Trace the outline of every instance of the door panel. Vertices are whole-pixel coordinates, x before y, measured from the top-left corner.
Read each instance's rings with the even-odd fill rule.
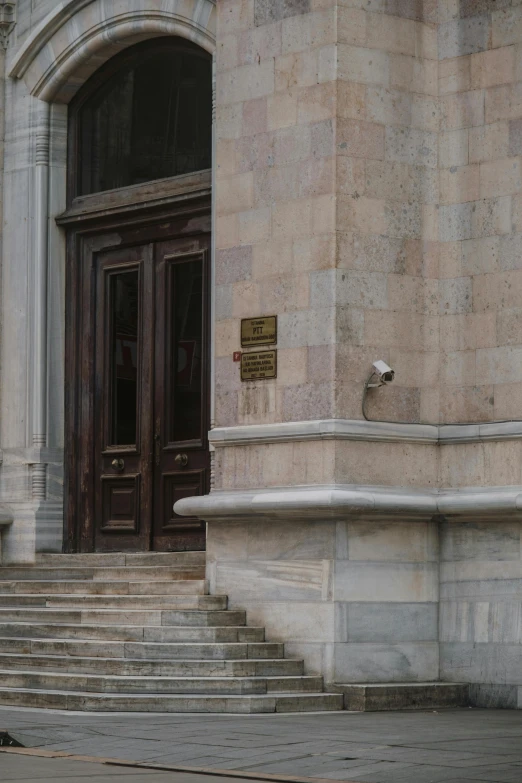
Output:
[[[155,486],[154,493],[155,511],[153,525],[153,549],[169,548],[169,540],[174,535],[178,549],[205,549],[205,525],[200,520],[183,518],[174,514],[172,507],[176,500],[192,495],[205,494],[209,489],[209,456],[207,434],[209,427],[209,368],[208,309],[209,235],[193,238],[177,239],[156,243],[157,288],[156,302],[155,427]]]
[[[149,550],[152,495],[151,494],[152,408],[151,389],[153,361],[153,247],[149,244],[132,248],[113,250],[98,254],[95,258],[96,290],[95,429],[95,550]]]
[[[180,498],[208,492],[210,464],[207,435],[209,427],[209,325],[208,318],[209,234],[205,233],[155,241],[149,226],[138,233],[143,242],[112,247],[115,235],[91,237],[83,259],[83,292],[78,322],[84,382],[79,394],[84,403],[80,441],[77,447],[81,465],[85,466],[82,479],[86,525],[82,530],[82,551],[129,551],[205,549],[205,523],[175,516],[172,505]]]

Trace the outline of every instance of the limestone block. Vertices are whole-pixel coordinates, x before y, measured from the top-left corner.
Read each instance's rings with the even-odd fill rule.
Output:
[[[386,213],[386,202],[381,199],[371,199],[363,197],[357,199],[350,197],[339,196],[337,204],[337,219],[339,228],[344,231],[352,231],[359,232],[363,234],[387,234],[388,224]]]
[[[223,0],[217,19],[217,37],[219,38],[230,33],[252,28],[254,24],[254,0]]]
[[[246,601],[258,600],[261,595],[264,601],[320,601],[324,590],[328,590],[328,571],[323,565],[322,561],[249,560],[248,562],[216,562],[216,588],[218,595],[227,591],[231,599],[231,609],[240,599],[242,607]],[[233,595],[238,596],[235,603]],[[230,588],[233,584],[232,596]]]
[[[325,310],[305,311],[282,314],[279,319],[279,331],[280,335],[278,344],[280,348],[287,348],[304,346],[325,345],[335,342],[335,313],[333,309],[323,309]]]
[[[414,165],[437,167],[437,135],[432,132],[411,128],[404,128],[386,127],[385,144],[385,156],[387,160]]]
[[[518,345],[522,343],[522,312],[519,309],[515,310],[510,310],[499,312],[497,318],[497,327],[498,341],[499,345]]]
[[[494,385],[469,386],[462,387],[454,386],[441,389],[440,402],[440,412],[441,422],[452,423],[485,422],[492,419],[494,408]],[[452,473],[448,478],[453,482]],[[477,485],[481,481],[477,479]]]
[[[291,601],[285,600],[271,601],[258,600],[245,602],[248,623],[252,625],[262,624],[265,628],[266,637],[275,642],[286,642],[290,639],[292,644],[303,642],[308,644],[320,642],[331,643],[334,638],[334,603]]]
[[[399,89],[427,95],[436,96],[438,93],[438,62],[431,60],[427,60],[400,54],[390,54],[390,74],[389,81],[383,83]]]
[[[260,289],[259,285],[251,281],[235,283],[232,288],[232,314],[235,319],[239,318],[248,317],[249,314],[261,311],[260,302]]]
[[[438,539],[436,525],[432,523],[411,523],[398,521],[369,523],[362,521],[345,522],[339,522],[337,527],[338,547],[338,557],[343,556],[356,561],[417,562],[438,561]],[[342,552],[343,547],[338,545],[346,539],[346,553]]]
[[[391,644],[401,642],[438,642],[438,603],[347,603],[335,602],[335,639],[340,642],[375,643]]]
[[[412,20],[385,14],[368,14],[367,23],[367,46],[379,50],[414,56],[416,55],[416,23]]]
[[[248,136],[263,133],[267,131],[267,97],[262,97],[249,100],[245,100],[242,104],[242,136]]]
[[[453,166],[448,169],[442,169],[440,172],[440,203],[446,204],[455,203],[459,203],[478,200],[480,196],[479,165],[472,165],[459,167]],[[497,193],[489,192],[485,195],[502,195],[502,193]]]
[[[491,486],[509,486],[518,484],[521,480],[522,476],[521,464],[522,450],[522,444],[517,441],[510,441],[506,442],[489,442],[484,444],[485,472],[487,484]]]
[[[457,19],[441,23],[439,27],[439,56],[441,60],[479,52],[487,49],[490,32],[490,18],[487,14],[478,15],[469,18]]]
[[[437,482],[437,447],[429,445],[362,442],[354,442],[338,443],[335,448],[336,459],[335,480],[341,483],[360,483],[369,485],[425,487],[435,486]],[[359,388],[359,411],[360,409],[360,386]]]
[[[362,84],[388,85],[390,78],[390,65],[388,53],[368,48],[351,46],[347,44],[338,43],[338,79],[352,81]]]
[[[518,119],[522,113],[522,82],[517,82],[510,85],[505,85],[489,88],[485,90],[485,122],[489,124],[502,120]]]
[[[435,170],[403,163],[373,160],[366,163],[365,194],[371,198],[383,197],[396,201],[408,201],[412,200],[427,203],[436,203],[438,199],[438,178]],[[478,168],[477,170],[477,194],[478,192]]]
[[[438,132],[440,121],[440,111],[438,99],[428,96],[414,94],[412,97],[412,116],[411,121],[412,127],[431,131]]]
[[[361,121],[343,119],[339,119],[337,123],[336,149],[338,154],[343,156],[382,160],[384,157],[384,129],[382,125]]]
[[[238,213],[238,238],[240,244],[248,245],[265,240],[270,236],[271,226],[271,212],[269,208],[264,207],[262,208],[249,210]]]
[[[424,280],[423,278],[404,275],[388,275],[388,295],[389,309],[396,311],[405,311],[435,315],[439,312],[439,286],[437,280]]]
[[[522,403],[522,384],[518,383],[512,384],[496,384],[495,389],[495,400],[494,404],[495,418],[500,420],[507,419],[512,419],[516,420],[519,415]]]
[[[364,562],[336,560],[334,567],[334,593],[336,601],[357,602],[410,602],[434,602],[438,600],[438,565],[434,563],[412,563]]]
[[[293,268],[293,255],[292,242],[283,240],[281,241],[268,241],[254,245],[252,249],[252,278],[259,281],[278,275],[283,268],[286,271],[291,272]],[[307,243],[312,240],[305,239],[304,242]]]
[[[267,127],[269,131],[276,130],[280,128],[291,127],[297,124],[297,117],[298,95],[296,90],[283,93],[277,93],[267,97]]]
[[[498,310],[505,308],[514,308],[519,307],[522,282],[522,270],[514,270],[503,273],[498,273],[487,275],[477,275],[473,280],[473,302],[475,311]],[[496,359],[500,362],[499,371],[503,372],[505,364],[509,359],[509,349],[504,353],[499,353]],[[503,382],[511,382],[507,380]]]
[[[466,91],[471,89],[471,56],[460,56],[458,57],[441,60],[439,66],[439,90],[441,95]]]
[[[519,646],[503,644],[443,643],[440,647],[440,679],[456,681],[465,681],[479,683],[502,684],[519,683],[521,679],[520,669]]]
[[[404,270],[405,262],[403,255],[403,241],[399,238],[368,234],[357,234],[353,235],[353,261],[349,264],[358,269],[370,271],[400,274]]]
[[[438,386],[439,380],[439,353],[434,351],[432,352],[424,352],[410,351],[392,348],[389,352],[389,361],[396,373],[396,379],[401,387],[426,387],[431,389]]]
[[[449,446],[441,446],[439,467],[440,475],[440,483],[442,487],[467,487],[483,485],[485,480],[485,471],[484,452],[482,444],[458,444]],[[441,538],[443,550],[445,545],[444,537]],[[458,391],[453,389],[451,393],[455,395]]]
[[[496,339],[497,319],[495,313],[468,313],[470,314],[444,316],[440,321],[440,332],[441,346],[448,351],[464,351],[479,348],[493,347],[497,344]]]
[[[480,126],[484,124],[484,96],[482,90],[472,90],[465,92],[457,93],[441,97],[441,126],[443,130],[449,130],[476,126]]]
[[[441,168],[467,166],[468,162],[473,162],[469,155],[469,136],[470,130],[466,129],[460,129],[451,131],[442,131],[439,137],[439,160]]]
[[[306,14],[296,15],[286,18],[282,23],[282,54],[306,51],[313,48],[336,43],[336,16],[334,7],[328,9]]]
[[[492,45],[494,48],[503,47],[522,42],[522,9],[516,6],[512,8],[509,8],[502,12],[493,14],[492,19],[491,33],[492,37]]]
[[[338,10],[338,18],[337,22],[338,28],[338,42],[357,46],[365,47],[366,41],[367,17],[371,15],[361,8],[355,7],[348,7],[344,5],[339,5]]]
[[[463,276],[468,275],[483,274],[498,271],[501,258],[503,268],[510,268],[504,265],[504,257],[506,252],[504,249],[504,242],[508,242],[508,247],[512,244],[509,241],[513,235],[507,235],[502,237],[495,236],[478,239],[467,240],[462,242],[462,259],[461,268]]]
[[[412,104],[414,96],[409,93],[402,90],[397,90],[384,87],[379,87],[369,86],[367,90],[367,115],[369,120],[386,125],[392,125],[409,126],[412,121]]]
[[[522,638],[521,613],[521,606],[520,602],[496,601],[443,601],[440,608],[441,614],[440,620],[441,636],[441,642],[503,643],[520,644]]]
[[[219,214],[229,214],[238,212],[249,209],[254,205],[254,182],[253,173],[250,172],[227,178],[221,178],[216,189],[216,207]]]
[[[221,286],[216,286],[215,291],[215,317],[216,321],[225,320],[232,318],[232,285],[223,285]]]
[[[336,82],[337,92],[337,113],[339,117],[354,119],[364,119],[366,112],[366,90],[365,85],[353,82],[343,81]],[[368,115],[368,119],[378,121],[375,116]]]
[[[247,30],[240,34],[238,44],[238,57],[240,65],[252,64],[261,60],[266,60],[278,56],[282,53],[282,42],[281,25],[275,24],[270,24],[250,30]]]
[[[364,325],[364,340],[367,345],[382,345],[392,347],[401,347],[416,350],[434,350],[438,349],[439,331],[439,319],[435,317],[426,317],[421,314],[369,311],[365,314]]]
[[[311,384],[307,383],[300,385],[289,385],[283,391],[283,400],[282,415],[283,421],[312,420],[319,418],[329,418],[334,416],[334,383]]]
[[[435,680],[439,679],[438,664],[438,645],[433,642],[418,643],[378,644],[339,643],[335,644],[335,671],[337,681],[348,682],[415,682]]]
[[[349,158],[342,156],[336,158],[337,176],[337,184],[338,192],[347,195],[364,195],[366,190],[365,179],[365,163],[363,159],[357,158]],[[346,261],[341,265],[350,265]]]
[[[319,122],[333,118],[336,112],[336,84],[333,82],[303,88],[295,95],[291,93],[288,99],[286,95],[279,98],[281,105],[279,109],[279,115],[285,117],[284,109],[287,113],[289,118],[293,116],[294,111],[293,101],[295,97],[296,101],[297,116],[295,121],[303,125],[311,123]],[[285,101],[290,104],[290,98],[292,102],[286,110]],[[273,97],[274,102],[278,97],[277,95]]]
[[[310,13],[311,8],[311,0],[280,0],[278,3],[273,0],[255,0],[253,5],[255,25],[259,26],[273,23],[291,16]]]
[[[454,279],[444,279],[439,282],[439,290],[440,294],[439,307],[441,315],[451,314],[466,313],[471,312],[473,308],[472,287],[472,280],[468,277],[462,277]]]
[[[217,104],[235,103],[268,95],[274,92],[274,60],[270,59],[256,64],[242,66],[217,75]]]
[[[476,363],[475,350],[452,352],[443,354],[441,360],[441,379],[443,384],[447,386],[474,386],[476,382]]]
[[[519,192],[522,187],[522,178],[519,159],[507,158],[503,160],[497,160],[486,162],[480,164],[480,194],[481,198],[487,198],[512,194]]]
[[[515,80],[515,51],[514,47],[510,46],[509,47],[495,48],[491,50],[471,55],[471,88],[474,89],[503,84],[509,84]]]

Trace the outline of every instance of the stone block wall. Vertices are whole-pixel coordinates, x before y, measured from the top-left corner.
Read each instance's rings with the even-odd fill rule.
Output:
[[[519,3],[488,0],[478,3],[462,0],[452,3],[440,2],[439,51],[439,82],[441,117],[440,150],[440,175],[441,397],[440,419],[445,422],[462,422],[520,418],[522,414],[522,271],[521,173],[522,137],[522,7]]]
[[[441,527],[440,616],[440,675],[443,680],[475,683],[471,695],[476,706],[521,708],[522,704],[522,669],[520,651],[522,640],[522,594],[521,523],[517,520],[500,522],[492,520],[483,522],[446,522]]]
[[[335,342],[335,309],[330,301],[318,307],[312,302],[315,272],[335,267],[335,226],[336,2],[332,0],[286,0],[277,3],[264,0],[223,0],[218,4],[217,93],[217,225],[216,422],[219,426],[333,416],[334,412],[334,367],[327,349]],[[233,364],[232,352],[239,349],[240,318],[276,314],[279,320],[278,380],[240,384],[238,364]]]
[[[438,525],[433,522],[306,520],[302,519],[273,521],[252,518],[229,521],[221,520],[210,525],[207,554],[207,572],[212,592],[227,591],[230,606],[247,609],[249,623],[265,625],[269,639],[284,641],[287,655],[305,658],[308,673],[322,673],[327,682],[409,682],[437,680],[439,671],[438,652]]]

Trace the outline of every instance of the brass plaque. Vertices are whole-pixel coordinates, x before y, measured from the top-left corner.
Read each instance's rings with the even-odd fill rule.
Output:
[[[277,342],[277,316],[262,317],[246,319],[242,319],[241,324],[241,347],[247,347],[257,345],[269,345]]]
[[[257,352],[243,353],[241,359],[241,380],[244,381],[262,379],[277,378],[277,350]]]

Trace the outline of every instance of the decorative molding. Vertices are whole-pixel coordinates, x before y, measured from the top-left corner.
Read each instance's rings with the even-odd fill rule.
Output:
[[[13,523],[14,517],[12,511],[6,507],[0,507],[0,528],[9,526]]]
[[[81,69],[83,83],[89,74],[89,67],[93,72],[104,62],[99,54],[106,50],[108,58],[131,43],[156,36],[178,35],[194,42],[210,53],[215,51],[215,37],[213,31],[215,4],[212,0],[193,0],[186,14],[158,8],[157,2],[153,0],[142,0],[140,9],[127,11],[108,16],[106,7],[101,0],[65,0],[54,8],[26,39],[9,64],[8,75],[14,78],[25,78],[32,95],[47,101],[68,102],[78,86],[74,81],[74,74]],[[90,6],[90,16],[83,18],[80,13],[86,6]],[[71,23],[68,35],[62,28]],[[59,93],[64,87],[64,95]],[[60,36],[53,38],[60,31]]]
[[[433,445],[444,445],[493,441],[522,439],[522,422],[511,422],[457,425],[407,424],[340,419],[321,420],[216,428],[209,433],[209,440],[214,448],[222,447],[324,439],[381,442],[403,442]]]
[[[476,488],[458,490],[414,489],[395,487],[344,485],[329,485],[314,487],[289,487],[271,490],[235,491],[217,491],[209,495],[186,498],[178,501],[174,507],[176,513],[185,516],[196,516],[207,521],[236,518],[250,519],[254,522],[260,519],[280,519],[291,522],[308,518],[328,520],[340,520],[352,518],[374,520],[397,518],[413,521],[427,521],[439,518],[465,518],[496,521],[522,516],[522,487]]]
[[[7,49],[10,35],[12,32],[16,24],[16,0],[0,0],[0,42],[4,49]]]

